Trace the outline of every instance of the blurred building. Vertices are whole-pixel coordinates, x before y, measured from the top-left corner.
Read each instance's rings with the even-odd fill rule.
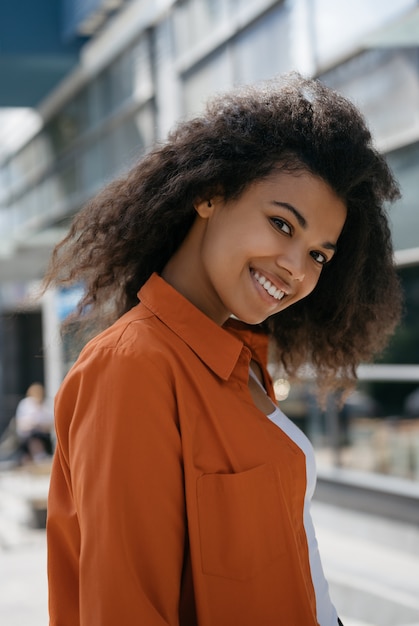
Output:
[[[49,293],[40,303],[32,298],[54,243],[63,237],[74,214],[105,183],[126,169],[155,141],[163,138],[178,119],[198,112],[209,95],[238,83],[254,82],[293,69],[319,77],[354,100],[367,117],[379,148],[385,151],[401,185],[403,197],[391,211],[398,266],[406,295],[405,321],[379,365],[361,368],[361,392],[368,401],[357,405],[358,417],[367,418],[371,396],[382,417],[403,416],[403,401],[419,384],[419,82],[419,8],[417,0],[96,0],[26,0],[20,3],[5,2],[0,10],[0,107],[32,107],[30,123],[0,129],[4,136],[0,146],[0,427],[10,418],[17,398],[33,379],[42,379],[53,396],[72,358],[59,339],[60,323],[79,296],[78,289]],[[311,405],[300,396],[297,403],[307,417]],[[419,479],[419,445],[413,465]]]

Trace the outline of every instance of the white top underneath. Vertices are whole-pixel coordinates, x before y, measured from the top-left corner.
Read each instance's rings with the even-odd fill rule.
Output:
[[[311,443],[304,433],[281,411],[279,407],[272,402],[273,411],[266,416],[281,429],[304,453],[306,465],[306,487],[303,517],[309,552],[309,559],[312,579],[316,600],[317,619],[319,626],[336,626],[338,622],[337,613],[330,599],[328,585],[322,568],[318,546],[310,511],[311,501],[316,485],[317,474],[314,450]],[[249,368],[250,375],[266,393],[265,389],[251,368]]]

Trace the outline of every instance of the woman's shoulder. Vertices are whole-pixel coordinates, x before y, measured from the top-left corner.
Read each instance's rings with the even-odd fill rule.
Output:
[[[160,393],[165,389],[172,389],[175,365],[173,355],[175,351],[161,326],[158,319],[150,315],[144,316],[140,305],[137,311],[131,311],[87,343],[63,380],[58,397],[59,403],[73,403],[75,397],[85,392],[91,399],[98,392],[103,398],[111,390],[119,389],[120,393],[128,389],[137,394],[140,389],[143,397],[147,390],[155,389],[158,381]]]
[[[145,362],[150,359],[164,361],[167,356],[175,352],[176,335],[151,312],[139,303],[110,326],[88,342],[81,352],[77,363],[83,363],[112,358],[113,362],[135,359],[136,363]]]

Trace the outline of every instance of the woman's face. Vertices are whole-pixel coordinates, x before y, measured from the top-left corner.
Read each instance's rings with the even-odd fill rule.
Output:
[[[324,265],[332,259],[346,216],[346,206],[323,180],[306,172],[296,173],[275,172],[266,179],[252,183],[237,200],[224,201],[222,197],[213,197],[210,202],[202,201],[196,203],[197,218],[188,236],[163,273],[163,277],[213,320],[221,325],[232,314],[248,324],[257,324],[307,296],[315,288]]]

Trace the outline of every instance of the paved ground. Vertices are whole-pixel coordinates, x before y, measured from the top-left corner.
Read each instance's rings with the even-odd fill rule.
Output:
[[[341,509],[328,505],[314,502],[313,514],[320,551],[326,576],[330,583],[331,595],[345,626],[419,626],[419,511],[417,527],[379,518],[361,513]]]
[[[46,563],[46,545],[45,530],[35,528],[36,520],[28,503],[30,498],[38,498],[44,496],[48,488],[48,476],[20,473],[0,472],[0,626],[48,626]]]
[[[331,593],[345,626],[419,626],[419,524],[415,527],[393,522],[315,502],[313,506],[313,512],[324,568],[330,583]],[[29,498],[38,498],[45,494],[48,487],[48,476],[24,473],[0,472],[0,626],[48,626],[47,609],[46,553],[45,530],[33,528],[34,519],[27,503]]]
[[[46,566],[45,533],[38,532],[27,538],[24,542],[7,549],[0,550],[0,623],[4,626],[47,626],[48,622],[47,601],[47,584],[45,572]]]

